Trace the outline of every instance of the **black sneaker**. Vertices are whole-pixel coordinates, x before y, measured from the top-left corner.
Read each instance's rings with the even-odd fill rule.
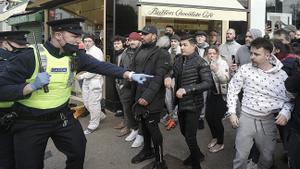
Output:
[[[152,165],[152,169],[168,169],[168,168],[165,161],[163,159],[163,162],[156,162],[155,160],[153,167]]]
[[[132,158],[131,163],[136,164],[148,159],[154,158],[155,156],[154,152],[152,151],[154,150],[147,151],[143,149],[142,151],[137,154],[137,155]]]
[[[183,163],[185,166],[190,165],[192,165],[192,159],[190,154],[183,162]]]
[[[192,159],[190,154],[183,162],[183,163],[185,166],[189,166],[192,165]],[[204,154],[201,152],[200,151],[199,160],[201,162],[203,162],[205,158]]]

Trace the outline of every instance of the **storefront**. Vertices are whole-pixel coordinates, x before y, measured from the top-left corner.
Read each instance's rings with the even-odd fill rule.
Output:
[[[222,40],[225,40],[225,33],[227,29],[231,26],[230,23],[241,22],[247,25],[247,11],[238,1],[234,0],[221,0],[207,1],[201,0],[197,1],[193,0],[187,0],[183,1],[179,0],[139,0],[139,19],[138,25],[140,29],[147,24],[151,24],[156,25],[160,33],[163,33],[166,25],[172,25],[178,35],[186,32],[193,33],[200,30],[203,31],[208,32],[211,30],[215,30],[220,33]]]

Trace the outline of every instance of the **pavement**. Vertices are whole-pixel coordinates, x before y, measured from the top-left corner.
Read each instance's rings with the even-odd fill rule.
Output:
[[[124,137],[117,137],[118,130],[112,128],[121,121],[121,118],[115,117],[113,113],[108,112],[107,117],[100,125],[98,130],[91,134],[87,135],[87,141],[86,154],[84,168],[87,169],[148,169],[149,165],[154,159],[148,160],[138,164],[130,164],[131,158],[139,152],[142,148],[131,148],[131,142],[126,142]],[[223,121],[225,128],[225,135],[224,139],[225,149],[217,153],[210,153],[208,150],[207,145],[211,138],[210,132],[206,123],[204,130],[198,130],[197,137],[198,143],[202,152],[205,154],[205,160],[201,163],[202,169],[232,169],[232,163],[234,156],[234,146],[235,130],[231,128],[228,121]],[[182,165],[182,161],[189,155],[189,152],[184,139],[180,133],[179,126],[169,131],[164,128],[164,126],[160,125],[163,136],[163,141],[165,158],[170,169],[186,169],[186,167]],[[50,138],[45,155],[45,169],[65,169],[65,156],[57,150]],[[275,157],[275,169],[289,169],[283,159],[283,151],[282,144],[278,142]],[[89,120],[89,116],[79,119],[84,129],[87,125]]]

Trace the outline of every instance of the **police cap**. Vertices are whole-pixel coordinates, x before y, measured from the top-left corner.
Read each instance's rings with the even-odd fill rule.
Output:
[[[53,29],[51,30],[57,32],[62,31],[66,31],[77,35],[81,35],[83,32],[81,25],[80,27],[80,22],[82,22],[86,19],[80,18],[66,18],[68,19],[55,20],[47,22],[47,24]]]
[[[28,31],[2,31],[4,32],[0,32],[0,41],[11,41],[17,43],[21,45],[24,45],[28,43],[27,40],[27,34],[31,33]]]

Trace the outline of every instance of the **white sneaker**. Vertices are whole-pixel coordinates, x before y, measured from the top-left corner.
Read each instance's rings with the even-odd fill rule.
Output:
[[[100,117],[100,121],[104,120],[106,117],[106,116],[103,112],[102,115]]]
[[[143,136],[139,135],[137,135],[135,139],[135,140],[131,146],[132,148],[136,148],[141,146],[143,144],[144,140]]]
[[[257,169],[257,164],[255,163],[251,160],[250,159],[247,165],[247,169]]]
[[[129,141],[127,142],[132,141],[136,138],[136,137],[138,134],[138,130],[134,130],[132,129],[130,134],[125,138],[125,141]]]
[[[96,130],[94,129],[95,130],[92,129],[87,128],[84,130],[84,134],[87,135],[92,133]]]

